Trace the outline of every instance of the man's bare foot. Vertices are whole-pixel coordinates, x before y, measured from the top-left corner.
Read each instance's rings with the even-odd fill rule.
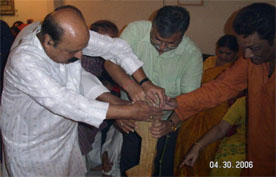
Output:
[[[111,170],[113,165],[113,164],[110,160],[108,156],[108,152],[106,150],[103,154],[102,159],[102,170],[105,172],[107,172]]]
[[[102,174],[103,177],[112,177],[110,175]]]
[[[102,165],[99,165],[90,169],[93,171],[101,171],[102,169]]]

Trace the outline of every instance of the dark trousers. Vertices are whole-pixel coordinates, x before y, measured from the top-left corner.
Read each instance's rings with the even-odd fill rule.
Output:
[[[173,176],[174,164],[174,154],[176,143],[178,131],[170,133],[169,134],[158,139],[157,146],[157,154],[155,160],[155,170],[153,176]],[[130,132],[129,134],[123,133],[123,143],[121,155],[120,168],[122,176],[126,176],[125,171],[131,168],[139,163],[140,154],[141,146],[141,138],[135,131],[134,133]]]

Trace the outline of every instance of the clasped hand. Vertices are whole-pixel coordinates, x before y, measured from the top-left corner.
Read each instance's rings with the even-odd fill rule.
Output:
[[[171,124],[166,121],[161,120],[161,116],[152,115],[146,115],[148,116],[146,120],[147,121],[153,121],[151,129],[153,137],[158,138],[170,132],[171,128]],[[136,121],[135,120],[131,120],[117,119],[116,122],[117,126],[121,128],[124,132],[128,133],[130,132],[134,132],[137,127]],[[177,106],[176,100],[168,97],[166,97],[164,106],[163,106],[162,110],[172,110],[176,108]],[[150,107],[152,110],[159,109],[150,105],[152,104],[149,104]],[[152,111],[149,112],[153,113]]]

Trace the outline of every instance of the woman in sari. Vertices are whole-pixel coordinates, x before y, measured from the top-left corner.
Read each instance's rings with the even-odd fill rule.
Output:
[[[246,140],[246,97],[244,96],[235,101],[235,102],[229,109],[222,119],[219,124],[218,124],[210,130],[197,141],[192,147],[179,167],[186,165],[192,167],[196,161],[198,157],[201,150],[209,144],[221,138],[223,138],[216,153],[214,160],[209,162],[211,170],[209,174],[210,177],[217,176],[224,176],[239,177],[241,172],[242,168],[248,168],[253,167],[253,162],[245,162],[246,152],[246,146],[245,148]],[[236,133],[229,137],[225,137],[227,132],[231,129],[232,126],[237,126]]]
[[[219,142],[217,141],[207,146],[201,151],[198,159],[192,167],[184,166],[181,168],[176,167],[180,164],[191,147],[196,141],[210,129],[220,122],[222,118],[227,111],[230,105],[228,101],[217,106],[217,107],[206,110],[199,113],[184,121],[183,122],[180,128],[176,146],[175,154],[175,158],[174,163],[177,165],[174,170],[175,176],[208,176],[210,171],[209,162],[213,160],[219,144]],[[235,37],[231,35],[224,35],[218,40],[216,50],[216,56],[212,56],[207,58],[204,62],[203,71],[202,84],[208,82],[217,78],[219,74],[226,70],[228,68],[236,61],[239,48],[237,41]],[[233,103],[233,100],[230,101]]]

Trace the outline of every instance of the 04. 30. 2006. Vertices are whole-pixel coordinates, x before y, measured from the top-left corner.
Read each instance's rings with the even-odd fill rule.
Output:
[[[222,161],[222,163],[217,161],[210,161],[209,166],[211,168],[253,168],[253,162],[251,161],[236,161],[234,164],[230,161]]]

